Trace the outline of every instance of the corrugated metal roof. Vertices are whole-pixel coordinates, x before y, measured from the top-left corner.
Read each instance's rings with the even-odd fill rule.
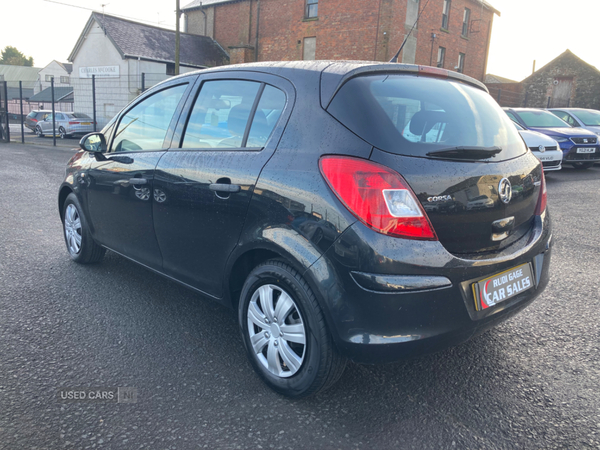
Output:
[[[38,77],[38,72],[42,69],[34,67],[19,66],[9,65],[0,65],[0,74],[4,76],[4,81],[11,82],[16,82],[20,81],[27,82],[33,82],[37,81]]]

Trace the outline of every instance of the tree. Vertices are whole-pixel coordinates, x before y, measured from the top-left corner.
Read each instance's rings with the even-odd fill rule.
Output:
[[[33,58],[31,57],[28,58],[16,48],[11,46],[6,46],[0,53],[0,64],[9,65],[24,66],[33,67]]]

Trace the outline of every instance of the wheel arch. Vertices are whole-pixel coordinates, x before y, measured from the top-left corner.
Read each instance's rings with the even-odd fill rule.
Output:
[[[64,221],[63,211],[65,202],[68,195],[74,192],[71,187],[65,185],[64,184],[59,191],[58,201],[59,213],[62,222],[63,221]]]

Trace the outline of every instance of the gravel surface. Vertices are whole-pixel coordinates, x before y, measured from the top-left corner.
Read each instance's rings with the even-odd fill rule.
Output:
[[[65,248],[57,208],[57,191],[72,149],[0,143],[0,449],[201,449],[310,449],[497,449],[600,448],[600,308],[599,269],[600,166],[582,172],[569,168],[547,175],[550,208],[554,223],[554,250],[550,283],[545,293],[521,314],[465,344],[431,355],[384,366],[349,365],[341,379],[333,388],[318,396],[294,402],[269,391],[252,371],[244,353],[235,319],[231,312],[110,252],[98,266],[80,266],[70,261]],[[97,402],[64,402],[58,390],[80,387],[86,389],[137,388],[137,403]]]

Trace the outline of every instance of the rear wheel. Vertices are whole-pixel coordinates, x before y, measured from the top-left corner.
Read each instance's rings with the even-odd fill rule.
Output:
[[[596,162],[575,162],[577,163],[573,163],[573,167],[576,169],[580,170],[584,170],[592,167],[595,163]]]
[[[322,313],[315,296],[307,283],[297,271],[287,264],[278,260],[271,260],[256,267],[249,275],[242,289],[239,307],[239,322],[247,352],[253,367],[267,385],[277,392],[290,397],[303,397],[314,394],[333,385],[343,373],[346,362],[335,350]]]
[[[86,264],[99,262],[103,257],[105,253],[105,249],[96,243],[91,236],[87,222],[85,218],[81,213],[81,207],[77,198],[72,192],[65,201],[63,208],[63,226],[65,242],[71,259],[77,263]]]

